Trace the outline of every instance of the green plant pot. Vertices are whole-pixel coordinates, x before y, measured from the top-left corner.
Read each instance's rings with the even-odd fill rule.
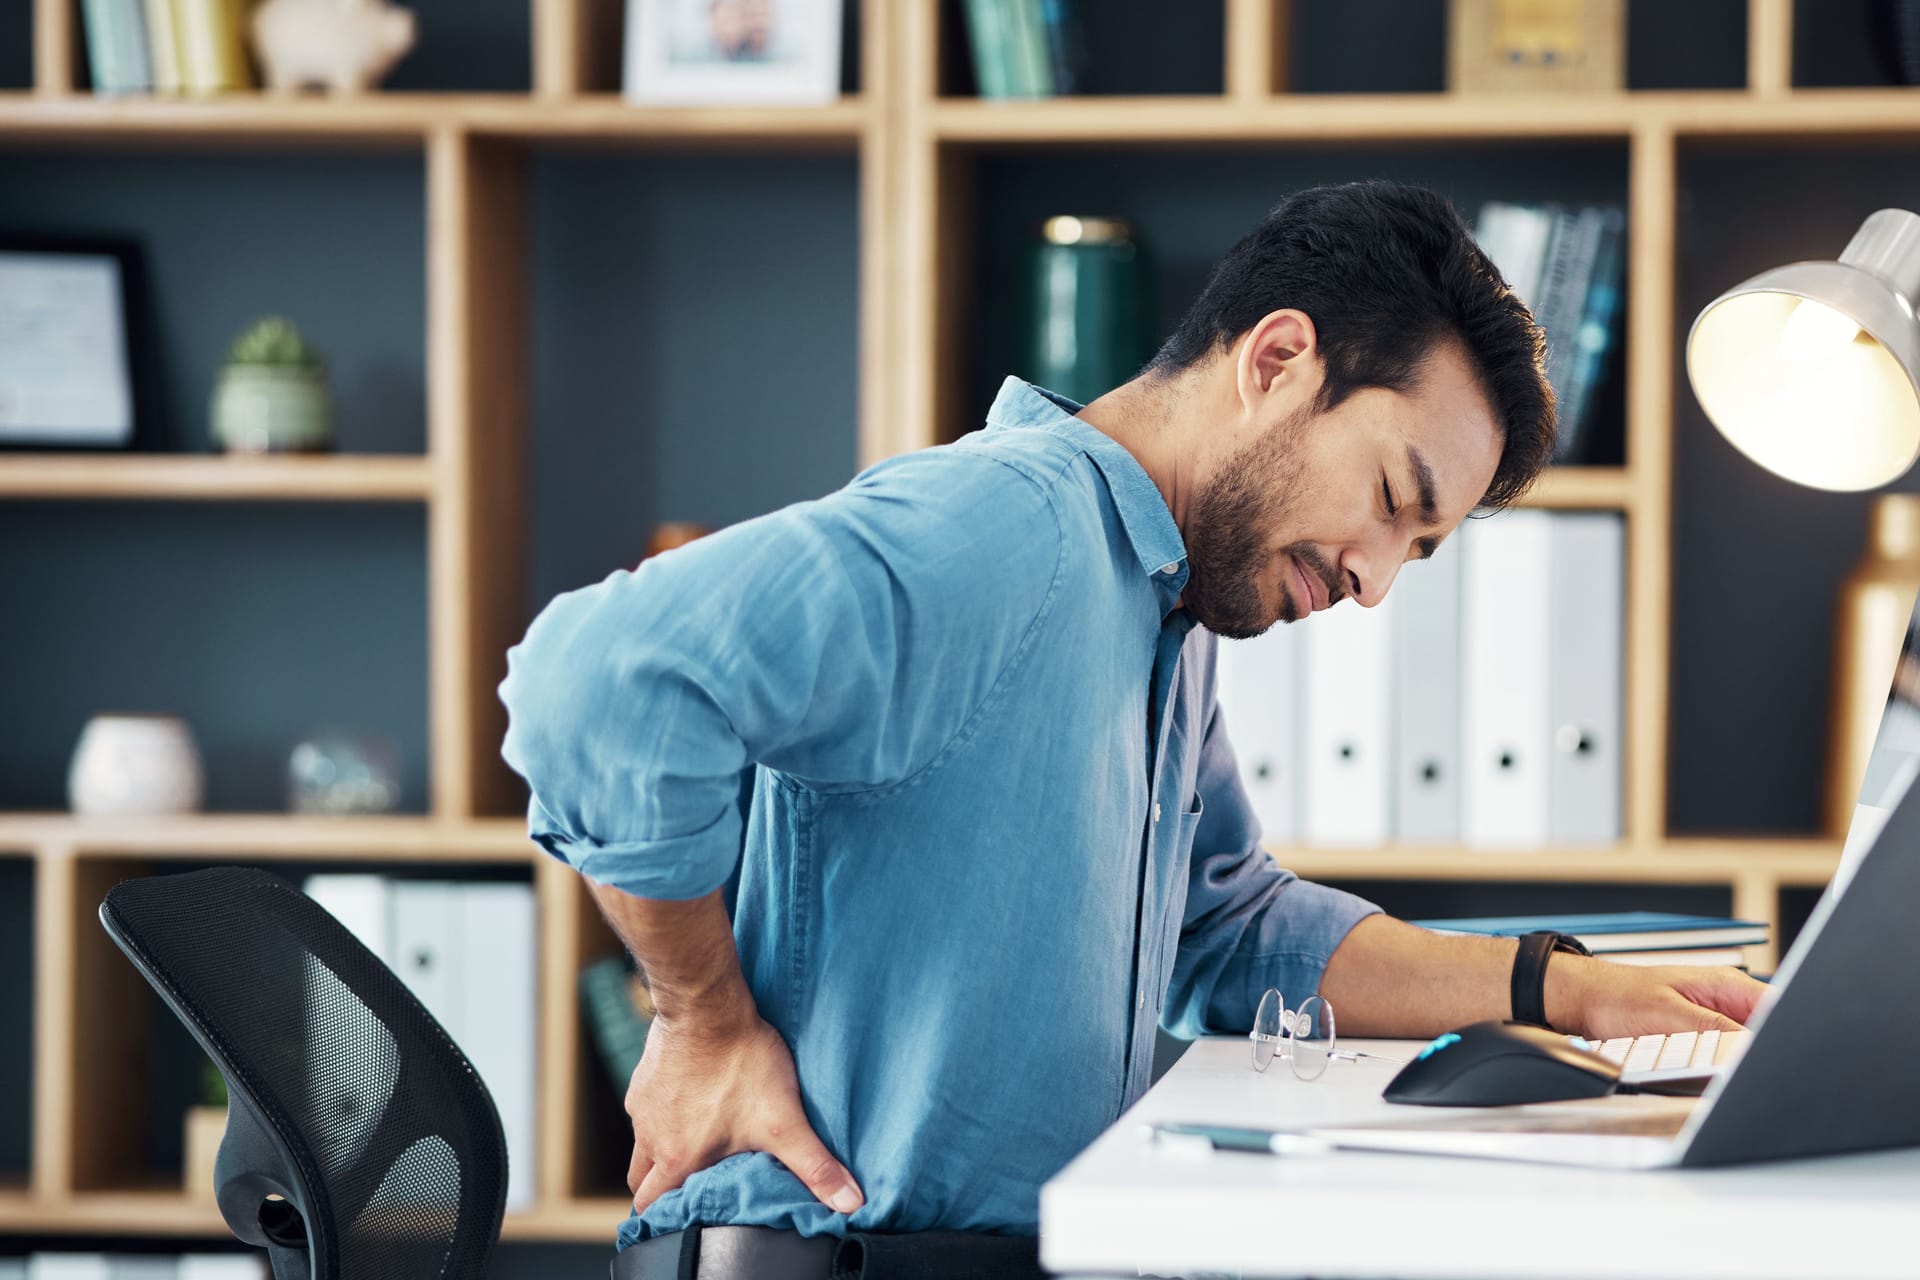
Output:
[[[311,452],[328,450],[333,444],[332,406],[323,371],[287,366],[229,364],[222,368],[213,393],[210,412],[212,438],[217,445],[230,452]]]

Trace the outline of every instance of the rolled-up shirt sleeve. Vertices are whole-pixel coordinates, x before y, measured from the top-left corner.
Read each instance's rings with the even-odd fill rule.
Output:
[[[1056,583],[1063,538],[1048,493],[1025,474],[985,456],[949,450],[913,455],[874,467],[836,494],[745,522],[553,599],[509,652],[499,694],[509,713],[502,757],[530,784],[529,829],[533,840],[595,881],[644,897],[686,900],[724,886],[740,852],[739,778],[755,762],[825,791],[870,790],[897,783],[933,762],[998,680]]]
[[[1353,894],[1303,880],[1279,866],[1260,843],[1261,825],[1244,790],[1218,701],[1209,712],[1196,783],[1205,810],[1196,828],[1182,928],[1161,1025],[1170,1034],[1190,1039],[1206,1034],[1242,1034],[1251,1029],[1257,1004],[1268,987],[1280,989],[1290,1009],[1317,991],[1328,960],[1355,924],[1381,908]]]

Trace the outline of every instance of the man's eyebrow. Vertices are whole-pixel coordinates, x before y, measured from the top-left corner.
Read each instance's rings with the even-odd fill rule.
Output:
[[[1422,518],[1429,527],[1439,523],[1433,470],[1423,454],[1410,443],[1407,447],[1407,461],[1415,480]]]
[[[1409,468],[1414,476],[1421,515],[1426,525],[1430,527],[1439,524],[1433,470],[1423,454],[1410,443],[1407,447],[1407,459]],[[1416,545],[1420,551],[1422,559],[1430,559],[1437,550],[1440,539],[1428,537],[1417,540]]]

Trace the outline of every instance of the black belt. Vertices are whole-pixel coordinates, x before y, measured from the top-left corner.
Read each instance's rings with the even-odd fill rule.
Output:
[[[939,1231],[904,1233],[851,1232],[844,1238],[827,1235],[804,1237],[788,1230],[752,1226],[701,1226],[640,1242],[617,1254],[611,1266],[611,1280],[1022,1280],[1043,1278],[1034,1237]]]

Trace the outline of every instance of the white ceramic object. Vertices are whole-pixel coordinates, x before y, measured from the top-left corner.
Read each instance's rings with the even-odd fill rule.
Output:
[[[165,814],[198,812],[203,802],[204,777],[199,753],[186,720],[174,715],[100,714],[92,718],[84,728],[71,761],[68,778],[69,803],[76,814]]]
[[[414,44],[417,32],[414,11],[394,7],[382,0],[266,0],[252,13],[251,38],[268,90],[286,93],[313,86],[341,94],[362,93],[373,87]]]

